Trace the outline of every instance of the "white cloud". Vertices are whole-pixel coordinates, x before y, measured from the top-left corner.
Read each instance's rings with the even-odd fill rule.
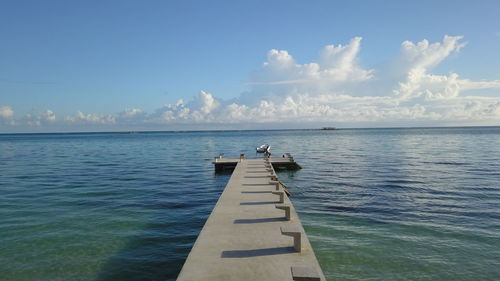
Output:
[[[119,115],[123,118],[133,118],[139,116],[143,114],[143,111],[140,109],[134,108],[130,108],[132,109],[126,109]]]
[[[52,122],[56,120],[56,118],[55,113],[51,110],[45,110],[41,115],[41,120],[49,122]]]
[[[14,112],[11,107],[7,106],[0,106],[0,118],[5,119],[9,119],[13,117],[14,116]]]
[[[474,90],[489,89],[498,93],[500,88],[500,81],[475,81],[460,78],[458,74],[438,75],[430,73],[433,69],[452,54],[457,53],[467,44],[462,42],[463,36],[444,36],[442,42],[429,43],[426,39],[416,43],[406,41],[401,44],[401,52],[390,66],[383,66],[379,69],[364,69],[359,66],[357,56],[360,49],[361,37],[353,38],[348,45],[326,46],[321,53],[318,61],[299,65],[287,51],[271,50],[268,54],[268,59],[261,70],[253,74],[252,90],[241,97],[238,101],[251,107],[245,109],[248,114],[244,117],[248,120],[263,118],[262,107],[266,105],[266,120],[284,122],[288,121],[295,122],[390,122],[400,120],[443,121],[466,120],[465,115],[475,120],[494,120],[497,108],[492,105],[500,101],[500,97],[480,101],[474,110],[466,110],[466,105],[480,96],[464,96],[464,92],[474,94]],[[252,104],[251,99],[259,102]],[[454,100],[447,104],[445,100]],[[232,108],[238,108],[236,103]]]
[[[351,40],[349,44],[345,46],[339,45],[336,47],[333,45],[326,46],[323,50],[320,57],[320,66],[322,70],[323,78],[330,79],[334,81],[362,81],[372,79],[372,70],[365,70],[358,66],[357,60],[357,56],[360,50],[362,37],[356,37]]]
[[[198,96],[199,110],[203,115],[208,115],[212,113],[219,105],[219,102],[214,98],[212,94],[201,91]]]
[[[398,64],[402,73],[406,76],[404,81],[399,82],[399,87],[393,92],[403,100],[419,97],[424,94],[429,98],[438,97],[443,98],[457,96],[460,91],[459,81],[457,81],[458,75],[453,73],[448,76],[439,76],[426,73],[436,66],[454,52],[458,52],[467,44],[460,42],[463,36],[445,36],[442,42],[438,42],[430,44],[427,40],[422,40],[416,44],[409,41],[402,42],[401,53]]]
[[[199,123],[216,122],[220,121],[216,117],[220,115],[220,112],[216,111],[220,108],[220,102],[210,93],[201,90],[198,95],[192,99],[189,103],[185,104],[183,100],[179,100],[174,104],[166,104],[152,115],[149,121],[152,122],[158,122],[162,123],[167,122],[177,122],[184,123],[195,122]]]
[[[66,116],[64,117],[64,121],[67,123],[78,124],[95,124],[99,125],[111,124],[115,124],[116,122],[117,117],[115,115],[111,114],[104,114],[94,113],[86,114],[80,111],[77,111],[74,115]]]
[[[461,36],[444,36],[443,41],[431,43],[425,40],[416,43],[408,41],[402,42],[400,54],[390,63],[374,68],[361,67],[358,56],[361,49],[362,37],[355,37],[346,45],[328,45],[322,49],[317,60],[300,64],[288,51],[272,49],[267,54],[267,59],[259,70],[252,73],[248,85],[251,89],[231,101],[218,100],[214,94],[203,91],[186,102],[182,99],[173,104],[166,104],[151,114],[136,108],[131,108],[115,114],[84,113],[79,111],[73,115],[57,118],[51,110],[26,116],[23,122],[32,126],[55,124],[70,126],[80,125],[115,126],[159,126],[199,124],[205,128],[210,124],[227,124],[254,123],[263,126],[267,123],[293,123],[316,122],[332,124],[339,122],[354,124],[361,122],[382,126],[387,123],[412,124],[416,122],[428,122],[425,124],[469,124],[500,125],[500,80],[489,80],[473,81],[453,72],[446,75],[432,73],[433,69],[453,54],[458,54],[466,45]],[[3,105],[0,109],[0,119],[14,121],[13,110]],[[489,90],[488,96],[480,96],[483,90]]]
[[[464,36],[450,36],[446,35],[442,42],[429,43],[427,40],[422,40],[416,44],[410,41],[404,41],[402,44],[402,58],[406,60],[411,69],[418,69],[427,70],[437,65],[454,52],[459,52],[461,48],[465,47],[467,43],[459,42]]]
[[[39,113],[34,110],[27,114],[16,123],[20,125],[24,124],[28,125],[30,127],[39,127],[43,125],[50,125],[50,124],[55,122],[56,120],[56,116],[55,114],[52,110],[48,109],[44,111],[40,113]]]
[[[262,69],[253,73],[252,80],[247,85],[253,86],[251,97],[247,98],[255,100],[256,96],[263,98],[272,98],[277,97],[284,98],[292,92],[303,92],[314,91],[316,92],[330,90],[342,85],[358,83],[363,81],[367,81],[373,78],[373,69],[363,69],[359,64],[357,56],[360,50],[362,37],[355,37],[346,45],[328,45],[323,48],[317,61],[303,64],[297,63],[293,57],[285,50],[279,50],[273,49],[268,52],[267,56],[267,60],[263,65]]]
[[[287,80],[290,84],[305,83],[332,82],[347,81],[361,81],[370,79],[372,71],[363,69],[357,64],[357,56],[360,50],[361,37],[356,37],[351,40],[349,44],[344,46],[340,45],[337,46],[329,45],[323,48],[318,61],[305,64],[297,64],[292,56],[286,50],[277,50],[273,49],[268,52],[267,61],[263,64],[263,68],[255,78],[263,80],[261,81],[253,81],[252,84],[268,84],[273,85],[286,84]]]
[[[10,125],[14,125],[15,123],[14,117],[14,113],[13,109],[9,106],[0,106],[0,126],[2,123]]]
[[[466,91],[471,92],[482,89],[489,89],[498,93],[500,88],[500,80],[484,81],[472,81],[468,79],[461,79],[458,74],[454,73],[447,75],[437,75],[427,73],[453,53],[459,52],[466,44],[461,41],[463,36],[445,36],[442,42],[430,44],[426,39],[416,44],[406,41],[402,45],[402,53],[399,59],[403,66],[401,70],[406,70],[405,79],[406,80],[399,82],[399,86],[394,91],[395,96],[402,102],[418,102],[423,103],[428,112],[440,112],[442,120],[466,120],[468,116],[472,120],[484,120],[486,115],[492,115],[492,111],[488,111],[484,106],[484,101],[480,102],[483,106],[479,109],[475,111],[468,110],[464,107],[465,97],[461,97]],[[450,100],[453,99],[454,103],[447,103],[443,105],[439,100]],[[469,103],[473,97],[467,97]]]

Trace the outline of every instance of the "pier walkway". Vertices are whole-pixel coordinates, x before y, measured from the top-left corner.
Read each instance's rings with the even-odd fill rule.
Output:
[[[197,239],[178,277],[177,281],[198,280],[218,281],[233,280],[253,280],[257,281],[272,280],[325,280],[324,276],[299,219],[291,202],[283,191],[283,187],[278,181],[271,161],[263,159],[239,159],[228,183]]]
[[[269,158],[272,165],[275,169],[285,169],[292,170],[301,169],[301,166],[295,162],[293,157],[289,153],[285,153],[282,157],[275,157]],[[240,161],[240,158],[228,158],[216,157],[213,163],[216,171],[220,172],[223,171],[233,170]]]

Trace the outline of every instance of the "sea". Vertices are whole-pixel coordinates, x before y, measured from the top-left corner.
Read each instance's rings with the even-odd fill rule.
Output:
[[[410,128],[310,130],[213,131],[102,133],[0,134],[0,281],[48,280],[175,280],[193,244],[230,177],[230,173],[215,174],[212,160],[221,153],[226,157],[238,157],[241,152],[248,157],[257,157],[255,147],[265,143],[271,144],[272,157],[290,152],[303,169],[295,171],[279,171],[278,175],[292,193],[291,199],[299,215],[327,280],[500,280],[500,127]]]

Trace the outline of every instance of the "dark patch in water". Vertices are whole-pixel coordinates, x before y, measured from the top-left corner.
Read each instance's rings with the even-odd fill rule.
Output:
[[[200,230],[206,220],[196,216],[186,216],[182,222],[165,223],[153,221],[148,225],[127,244],[124,249],[110,257],[98,274],[97,281],[113,281],[117,280],[126,281],[143,281],[172,280],[176,279],[189,252],[196,239],[198,233],[192,233],[194,229]],[[172,235],[172,233],[178,233],[178,235]]]
[[[422,162],[425,164],[429,164],[446,165],[450,165],[459,166],[466,165],[470,165],[469,163],[463,162],[444,161],[430,162],[426,161]]]
[[[396,180],[386,180],[386,182],[396,184],[425,184],[425,182],[412,180],[394,179]]]

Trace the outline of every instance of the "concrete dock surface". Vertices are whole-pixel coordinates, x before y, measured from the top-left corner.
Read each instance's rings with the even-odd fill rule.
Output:
[[[274,168],[280,170],[284,169],[291,170],[301,169],[300,166],[288,152],[281,157],[274,157],[268,158]],[[240,161],[240,158],[228,158],[216,157],[212,163],[213,163],[216,171],[228,171],[233,170]]]
[[[271,175],[275,174],[271,165],[263,159],[242,159],[237,164],[227,185],[197,239],[178,277],[178,281],[195,280],[215,280],[219,281],[230,280],[325,280],[324,276],[291,201],[283,193],[282,186],[272,183]],[[290,220],[285,217],[288,211]]]

